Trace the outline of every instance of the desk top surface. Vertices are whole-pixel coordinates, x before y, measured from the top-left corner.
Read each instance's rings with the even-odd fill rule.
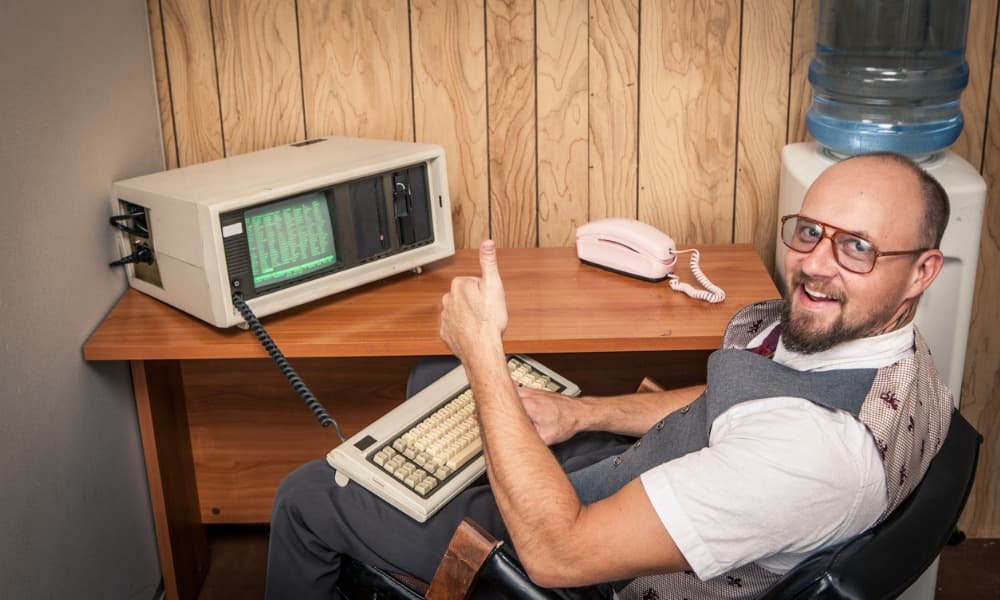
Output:
[[[671,290],[665,282],[651,283],[615,274],[578,262],[574,248],[499,249],[498,260],[508,302],[509,326],[504,338],[507,352],[554,353],[670,350],[710,350],[718,348],[725,325],[737,310],[754,302],[779,295],[754,248],[748,244],[700,246],[702,271],[728,294],[724,303],[711,305]],[[450,353],[438,336],[439,301],[456,275],[479,275],[477,250],[467,249],[425,267],[422,274],[406,273],[261,319],[266,329],[287,357],[415,356]],[[237,328],[218,329],[130,288],[84,344],[84,357],[89,360],[130,360],[264,358],[268,355],[251,332]],[[682,254],[677,271],[682,280],[697,285]]]

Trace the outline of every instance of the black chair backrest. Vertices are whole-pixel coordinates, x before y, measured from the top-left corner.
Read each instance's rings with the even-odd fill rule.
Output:
[[[904,592],[931,565],[954,531],[973,483],[982,436],[955,410],[946,439],[919,486],[885,521],[838,547],[824,550],[811,556],[785,575],[757,600],[893,598]]]

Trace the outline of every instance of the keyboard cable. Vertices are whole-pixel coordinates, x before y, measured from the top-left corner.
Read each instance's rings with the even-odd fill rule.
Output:
[[[330,417],[326,410],[313,394],[285,357],[251,309],[243,299],[242,294],[238,292],[233,294],[232,301],[251,330],[288,380],[293,388],[324,428],[332,424],[340,441],[346,442],[337,421]]]

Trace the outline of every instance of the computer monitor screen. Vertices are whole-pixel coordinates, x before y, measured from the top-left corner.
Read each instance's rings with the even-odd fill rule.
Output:
[[[253,284],[258,290],[282,284],[291,280],[302,278],[337,264],[337,255],[332,223],[327,199],[323,193],[314,193],[264,205],[244,212],[244,223],[250,258]]]

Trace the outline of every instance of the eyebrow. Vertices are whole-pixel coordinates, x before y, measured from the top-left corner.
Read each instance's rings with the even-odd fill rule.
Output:
[[[869,242],[871,241],[871,237],[868,232],[861,230],[850,230],[830,224],[826,224],[826,226],[834,227],[843,232],[863,239]],[[821,221],[810,216],[803,214],[799,214],[800,217],[816,222],[820,224],[825,224]]]

